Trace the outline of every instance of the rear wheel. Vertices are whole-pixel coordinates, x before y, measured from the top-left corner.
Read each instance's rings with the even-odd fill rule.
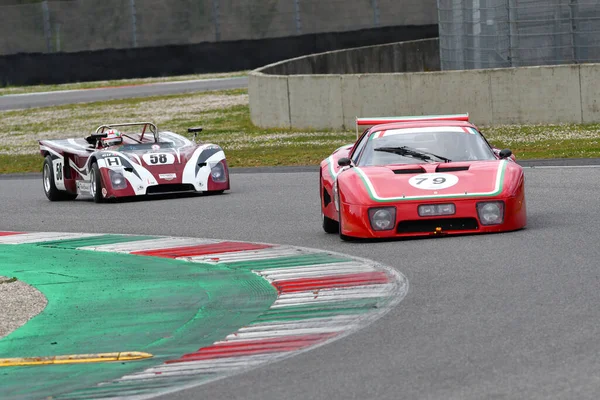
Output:
[[[90,195],[92,196],[95,203],[100,203],[104,201],[102,194],[102,179],[99,167],[96,162],[92,164],[90,179]]]
[[[72,194],[68,192],[59,190],[56,186],[55,181],[54,169],[51,155],[47,155],[44,160],[43,169],[43,184],[44,192],[47,198],[51,201],[74,200],[77,196],[77,194]]]
[[[322,225],[325,232],[331,234],[340,232],[339,231],[339,223],[333,219],[329,218],[322,213]]]

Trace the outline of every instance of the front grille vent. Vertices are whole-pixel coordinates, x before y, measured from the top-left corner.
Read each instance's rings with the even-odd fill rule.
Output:
[[[150,195],[151,194],[160,194],[180,192],[191,192],[195,191],[195,187],[191,184],[163,184],[159,185],[149,186],[147,189],[146,194]]]
[[[397,174],[416,174],[425,173],[425,171],[422,167],[418,167],[416,168],[409,168],[393,170],[394,173]]]
[[[444,231],[461,231],[478,230],[478,221],[474,218],[436,218],[434,219],[411,220],[398,222],[397,233],[420,233],[435,232],[436,228],[440,227]]]
[[[440,165],[436,168],[436,172],[451,172],[464,171],[469,170],[469,166],[446,166]]]

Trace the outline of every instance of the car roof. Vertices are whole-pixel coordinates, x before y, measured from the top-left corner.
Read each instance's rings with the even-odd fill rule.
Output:
[[[369,129],[372,131],[376,131],[396,129],[411,128],[436,127],[448,126],[459,127],[471,127],[477,129],[472,123],[465,121],[448,120],[440,121],[433,121],[420,121],[400,122],[396,122],[384,124],[375,125]]]

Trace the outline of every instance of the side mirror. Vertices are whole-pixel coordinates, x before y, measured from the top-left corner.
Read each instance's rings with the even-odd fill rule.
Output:
[[[338,165],[341,167],[350,166],[352,161],[348,158],[347,157],[343,157],[338,160]]]
[[[512,155],[512,151],[509,149],[504,149],[500,151],[499,154],[500,159],[504,159],[510,157]]]

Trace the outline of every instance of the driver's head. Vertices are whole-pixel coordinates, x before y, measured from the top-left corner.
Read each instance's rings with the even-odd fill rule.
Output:
[[[107,136],[101,139],[102,148],[103,147],[107,147],[121,144],[123,141],[121,133],[118,130],[114,129],[108,129],[110,130],[106,131]]]

